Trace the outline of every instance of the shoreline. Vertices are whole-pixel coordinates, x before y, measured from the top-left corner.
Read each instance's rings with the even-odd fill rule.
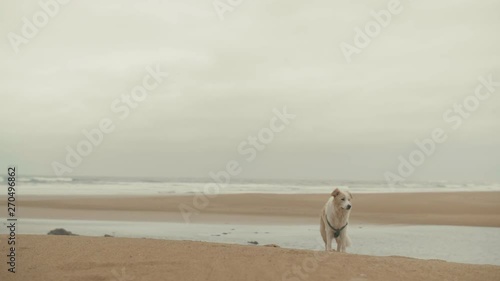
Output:
[[[163,222],[139,221],[121,221],[25,219],[22,222],[22,234],[44,235],[57,228],[62,228],[78,235],[92,237],[102,237],[106,235],[111,235],[115,237],[191,241],[196,241],[248,245],[251,240],[259,245],[274,244],[284,248],[295,249],[324,250],[324,245],[319,230],[319,224],[252,224],[232,223],[216,224],[212,223],[194,224]],[[497,242],[500,238],[499,228],[485,227],[456,226],[408,225],[398,225],[350,224],[347,230],[353,244],[349,249],[349,253],[379,256],[401,256],[425,259],[436,259],[469,264],[485,264],[500,265],[500,246]]]

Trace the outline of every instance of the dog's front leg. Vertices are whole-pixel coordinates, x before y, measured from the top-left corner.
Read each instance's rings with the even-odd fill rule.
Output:
[[[326,247],[326,251],[331,251],[332,247],[331,246],[332,239],[329,237],[327,237]]]
[[[337,247],[337,252],[341,252],[341,248],[342,250],[341,245],[340,241],[341,243],[340,239],[336,239]]]
[[[332,246],[331,246],[333,238],[332,236],[334,236],[329,232],[331,231],[326,231],[326,251],[330,251],[332,250]]]

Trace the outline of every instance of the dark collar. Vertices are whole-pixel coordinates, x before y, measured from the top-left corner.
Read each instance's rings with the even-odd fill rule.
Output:
[[[346,222],[346,224],[342,227],[339,229],[334,228],[330,223],[327,216],[326,217],[327,222],[331,229],[332,228],[334,231],[334,238],[338,238],[341,232],[348,224],[348,222]]]

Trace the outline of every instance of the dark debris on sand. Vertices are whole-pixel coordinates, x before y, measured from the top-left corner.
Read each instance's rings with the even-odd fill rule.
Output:
[[[47,233],[49,235],[65,235],[74,236],[78,236],[77,234],[73,234],[73,233],[62,228],[57,228],[52,230]]]

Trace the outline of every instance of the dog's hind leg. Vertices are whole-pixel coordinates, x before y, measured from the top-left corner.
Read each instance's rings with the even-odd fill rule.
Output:
[[[341,252],[346,252],[346,248],[345,241],[342,241],[341,250]]]
[[[346,233],[342,233],[340,237],[336,239],[337,243],[337,250],[338,252],[340,247],[340,252],[346,252],[346,248],[350,246],[351,246],[351,244],[349,236],[348,237]]]

